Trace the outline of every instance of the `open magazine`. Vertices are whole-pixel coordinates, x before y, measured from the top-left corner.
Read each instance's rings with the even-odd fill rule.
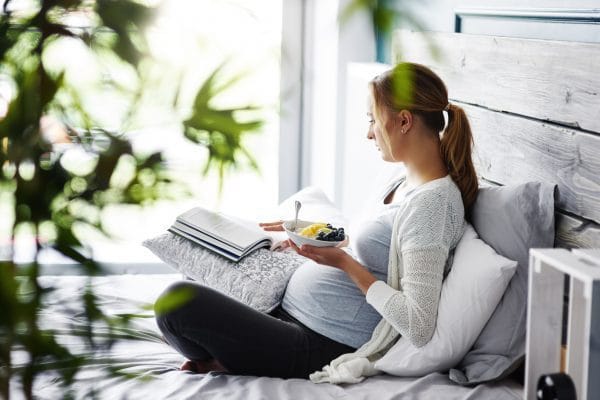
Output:
[[[200,207],[196,207],[178,216],[173,224],[168,230],[197,244],[236,262],[259,248],[269,248],[275,251],[287,237],[284,232],[267,232],[260,228],[257,223],[218,213]]]

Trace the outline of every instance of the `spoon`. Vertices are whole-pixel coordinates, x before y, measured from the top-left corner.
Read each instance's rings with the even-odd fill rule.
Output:
[[[294,222],[293,231],[295,231],[297,227],[298,217],[299,212],[301,207],[301,202],[296,200],[295,203],[295,218]]]

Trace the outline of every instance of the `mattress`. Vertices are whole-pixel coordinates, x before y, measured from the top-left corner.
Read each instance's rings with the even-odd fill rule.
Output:
[[[197,374],[179,371],[178,367],[185,359],[162,341],[150,307],[156,297],[171,283],[182,278],[177,274],[125,275],[112,275],[90,278],[83,276],[44,276],[40,278],[41,285],[56,288],[49,293],[46,302],[48,307],[40,313],[41,326],[53,329],[59,333],[58,340],[75,352],[84,354],[91,362],[79,371],[72,386],[73,398],[89,398],[91,389],[99,399],[228,399],[250,400],[265,399],[371,399],[375,400],[422,399],[484,399],[513,400],[522,399],[523,386],[511,380],[471,387],[464,387],[451,382],[446,374],[436,373],[417,378],[398,377],[386,375],[371,377],[358,384],[348,385],[315,384],[307,380],[243,376],[219,373]],[[74,304],[73,299],[84,291],[88,281],[99,298],[99,306],[109,315],[136,314],[129,327],[122,330],[127,339],[121,340],[109,349],[87,354],[80,338],[74,336],[68,328],[82,323],[81,309]],[[64,389],[59,385],[56,374],[44,373],[35,381],[34,394],[37,399],[63,399]],[[136,374],[129,378],[109,377],[104,373],[108,367],[116,367],[120,372]],[[19,392],[20,382],[14,379],[11,391],[15,399],[22,398]],[[23,356],[16,351],[13,358],[17,364],[23,361]]]

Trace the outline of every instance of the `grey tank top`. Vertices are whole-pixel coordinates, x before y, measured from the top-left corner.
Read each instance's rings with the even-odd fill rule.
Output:
[[[381,315],[366,302],[365,296],[346,273],[336,268],[313,263],[307,263],[299,268],[291,277],[282,301],[283,309],[311,329],[338,342],[357,348],[370,339],[374,328],[381,319]],[[377,203],[369,206],[371,211],[360,223],[355,225],[355,230],[350,233],[350,246],[346,250],[375,276],[379,280],[387,281],[388,261],[393,222],[397,210],[403,199],[411,190],[405,187],[403,178],[397,178],[378,197]],[[384,205],[383,200],[395,189],[393,202]]]

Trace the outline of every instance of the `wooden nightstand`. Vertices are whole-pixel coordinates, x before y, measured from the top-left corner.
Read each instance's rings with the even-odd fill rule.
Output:
[[[566,373],[572,378],[577,391],[578,399],[600,399],[600,250],[578,249],[571,251],[564,249],[532,249],[530,253],[528,307],[526,354],[525,389],[526,399],[535,399],[537,381],[541,374],[560,372],[562,322],[563,318],[563,293],[565,276],[570,276],[569,293],[567,342],[566,351]]]

